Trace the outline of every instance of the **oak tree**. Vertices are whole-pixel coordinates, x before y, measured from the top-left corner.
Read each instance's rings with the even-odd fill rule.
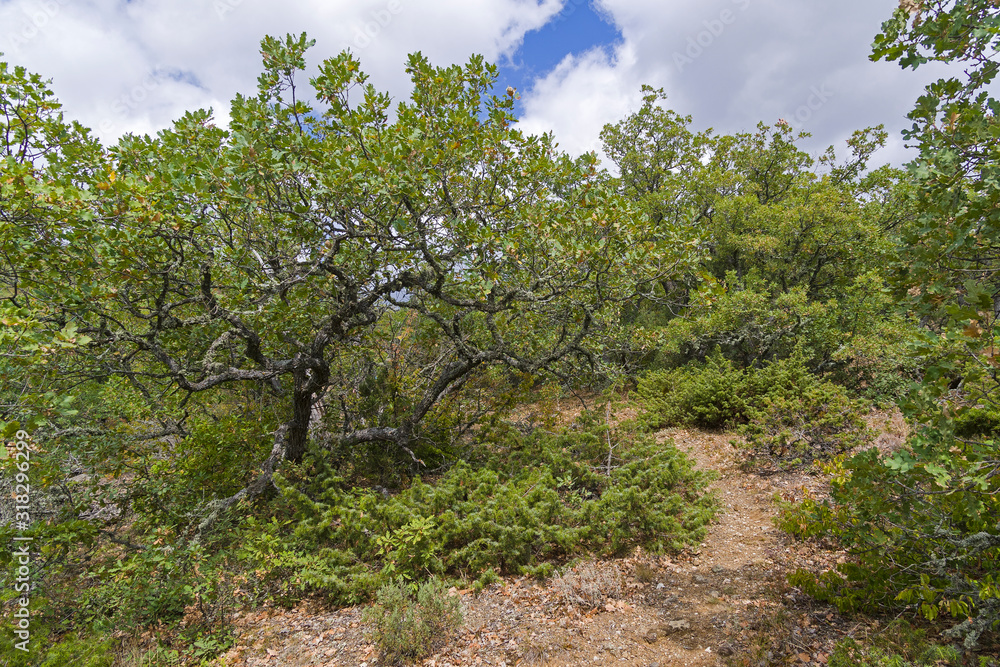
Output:
[[[308,88],[299,80],[309,42],[305,36],[262,40],[263,69],[257,94],[233,100],[228,128],[218,126],[209,111],[190,112],[157,136],[127,136],[91,162],[82,213],[67,213],[54,236],[45,236],[36,257],[48,270],[33,274],[15,257],[5,278],[8,290],[43,304],[91,339],[65,366],[65,376],[76,383],[124,378],[151,412],[149,435],[184,437],[194,412],[220,414],[232,409],[239,385],[270,393],[283,410],[270,453],[246,488],[214,504],[206,523],[235,501],[261,492],[282,460],[300,461],[310,444],[343,449],[377,443],[403,453],[417,467],[438,444],[441,433],[461,431],[499,406],[482,398],[508,377],[493,372],[501,367],[521,378],[550,373],[565,380],[579,367],[601,367],[600,335],[614,322],[619,307],[685,263],[687,248],[671,245],[669,232],[653,232],[633,206],[606,187],[593,155],[574,160],[556,150],[551,136],[527,136],[517,128],[510,96],[491,95],[497,69],[475,56],[465,65],[436,68],[416,53],[406,66],[414,84],[411,99],[394,106],[389,96],[369,85],[357,59],[346,52],[323,62]],[[73,229],[87,236],[86,246],[75,242]]]

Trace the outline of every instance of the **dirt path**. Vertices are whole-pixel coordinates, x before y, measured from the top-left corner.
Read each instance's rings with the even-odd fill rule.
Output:
[[[775,494],[789,499],[817,491],[821,480],[800,473],[763,478],[741,472],[737,466],[738,451],[730,445],[732,435],[671,428],[657,434],[662,442],[671,437],[679,448],[693,456],[701,468],[719,471],[719,479],[713,483],[723,508],[700,547],[672,559],[638,553],[629,558],[585,564],[562,577],[542,582],[527,578],[506,578],[476,596],[460,590],[465,610],[465,626],[438,653],[420,664],[437,667],[475,665],[546,665],[554,667],[588,665],[682,666],[693,665],[824,664],[835,640],[853,628],[832,609],[814,604],[786,586],[784,574],[795,567],[829,568],[839,555],[810,544],[795,544],[774,528]],[[216,664],[228,667],[349,665],[355,667],[378,666],[376,648],[365,641],[360,608],[313,612],[303,609],[247,614],[238,620],[239,643]]]

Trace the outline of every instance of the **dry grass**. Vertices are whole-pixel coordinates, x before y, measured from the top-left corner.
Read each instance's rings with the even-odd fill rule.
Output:
[[[604,606],[608,601],[621,599],[622,593],[622,573],[616,564],[610,563],[599,566],[593,563],[585,562],[554,578],[550,582],[556,594],[568,605],[576,605],[589,609],[596,609]]]

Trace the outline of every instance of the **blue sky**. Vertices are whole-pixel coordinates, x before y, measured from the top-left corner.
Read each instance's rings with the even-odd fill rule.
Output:
[[[591,3],[586,0],[568,0],[560,11],[541,28],[528,32],[517,50],[500,61],[500,77],[505,84],[513,86],[522,93],[528,93],[537,79],[549,73],[569,55],[579,55],[595,49],[603,49],[610,53],[616,43],[621,41],[621,34],[608,16],[602,13]],[[523,107],[519,99],[516,108],[523,113]]]
[[[309,53],[309,68],[346,48],[357,54],[374,84],[400,100],[408,96],[409,82],[403,70],[408,52],[420,51],[440,65],[465,62],[474,52],[501,66],[500,87],[515,86],[522,95],[516,107],[526,132],[553,132],[564,151],[600,150],[599,130],[639,108],[643,83],[665,89],[671,109],[693,116],[695,127],[725,132],[751,131],[760,120],[771,124],[780,118],[813,135],[805,149],[818,152],[829,145],[841,146],[854,130],[883,122],[891,132],[890,144],[878,160],[900,164],[908,157],[899,134],[922,87],[943,70],[902,71],[896,64],[868,61],[871,41],[899,3],[893,0],[595,0],[269,0],[0,0],[0,47],[5,59],[51,79],[68,115],[93,129],[104,141],[113,142],[125,132],[150,133],[167,126],[187,110],[211,107],[220,123],[226,123],[229,102],[236,93],[253,93],[259,68],[259,40],[265,35],[307,32],[318,43]]]

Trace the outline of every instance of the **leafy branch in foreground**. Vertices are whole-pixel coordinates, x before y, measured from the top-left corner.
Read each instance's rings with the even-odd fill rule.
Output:
[[[902,405],[915,428],[905,448],[884,457],[873,449],[858,455],[835,471],[831,503],[809,503],[789,511],[787,528],[803,534],[834,534],[854,552],[857,560],[818,580],[802,573],[796,577],[809,590],[845,606],[911,604],[931,620],[945,614],[960,619],[946,634],[963,639],[966,648],[975,648],[984,636],[1000,628],[1000,601],[995,564],[1000,557],[1000,460],[997,445],[987,427],[978,433],[970,420],[961,419],[968,410],[995,411],[1000,380],[997,353],[1000,306],[1000,153],[998,147],[1000,102],[991,95],[990,86],[999,70],[1000,8],[991,0],[943,0],[901,4],[875,41],[873,57],[915,68],[932,61],[965,64],[965,76],[941,79],[929,85],[909,116],[915,124],[906,137],[916,140],[921,155],[909,165],[915,185],[918,216],[903,227],[895,283],[928,325],[911,350],[929,362],[923,382]],[[956,415],[963,433],[956,436]]]

